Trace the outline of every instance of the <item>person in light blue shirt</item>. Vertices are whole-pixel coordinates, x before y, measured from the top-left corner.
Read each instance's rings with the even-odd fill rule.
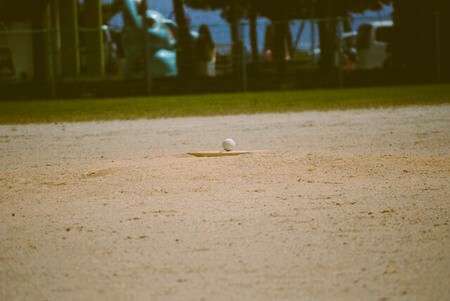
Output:
[[[166,19],[158,12],[151,10],[146,10],[144,15],[139,13],[139,8],[145,7],[143,0],[117,0],[122,2],[123,24],[124,22],[122,40],[125,57],[124,76],[127,79],[134,79],[143,77],[146,59],[149,65],[148,68],[148,76],[153,77],[169,76],[176,75],[176,58],[174,34],[168,24],[172,21]],[[148,45],[146,45],[145,36],[148,40]],[[146,32],[144,36],[144,28]]]

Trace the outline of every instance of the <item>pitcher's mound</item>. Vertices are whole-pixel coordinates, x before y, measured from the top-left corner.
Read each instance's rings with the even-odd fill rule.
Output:
[[[261,151],[253,150],[243,150],[241,151],[204,151],[192,152],[188,152],[187,154],[198,157],[211,157],[230,156],[234,156],[238,155],[247,154],[258,152],[262,152]]]

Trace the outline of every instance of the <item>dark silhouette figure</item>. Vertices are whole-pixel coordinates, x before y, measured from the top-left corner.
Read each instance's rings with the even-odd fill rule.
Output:
[[[197,74],[201,76],[214,76],[215,74],[216,51],[216,47],[209,29],[207,25],[203,24],[199,26],[199,35],[197,40],[195,49],[196,49],[197,70]]]

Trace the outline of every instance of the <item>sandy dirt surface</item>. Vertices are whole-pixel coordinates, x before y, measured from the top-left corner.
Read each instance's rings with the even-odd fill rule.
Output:
[[[450,300],[450,105],[386,109],[150,120],[0,126],[0,300]],[[240,150],[266,150],[233,157],[198,158],[185,154],[191,150],[219,150],[224,137],[234,137]]]

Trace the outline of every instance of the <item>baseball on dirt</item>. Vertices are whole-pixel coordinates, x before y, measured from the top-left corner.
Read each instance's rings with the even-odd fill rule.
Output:
[[[230,138],[227,138],[223,140],[222,144],[223,148],[225,151],[229,151],[233,150],[233,149],[236,145],[235,141],[234,140]]]

